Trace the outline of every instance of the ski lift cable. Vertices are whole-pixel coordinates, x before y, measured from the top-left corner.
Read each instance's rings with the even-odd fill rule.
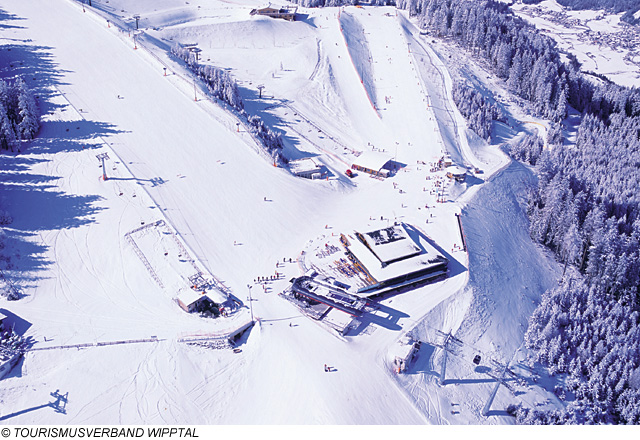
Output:
[[[473,345],[465,342],[451,335],[449,342],[454,342],[460,344],[461,348],[470,348],[501,367],[505,364],[504,359],[496,360],[493,354],[489,354]],[[475,365],[472,360],[468,360],[466,355],[462,355],[454,349],[447,348],[447,351],[466,362],[470,364]],[[435,331],[442,336],[446,336],[447,334],[436,328],[429,325],[430,324],[422,323],[427,327]],[[513,359],[522,346],[522,343],[515,352],[508,364],[510,364]],[[444,348],[441,343],[433,343],[431,344],[440,348]],[[507,374],[518,376],[517,374],[509,369]]]

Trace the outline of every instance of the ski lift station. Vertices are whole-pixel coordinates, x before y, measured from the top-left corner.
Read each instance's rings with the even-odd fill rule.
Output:
[[[415,358],[421,346],[421,341],[414,341],[410,336],[406,335],[390,348],[390,353],[393,363],[395,373],[402,373],[406,371]]]
[[[208,303],[212,303],[218,306],[224,304],[225,298],[215,290],[203,291],[197,291],[190,288],[184,288],[179,291],[176,299],[180,307],[186,312],[191,313],[198,310],[202,306]]]
[[[356,296],[352,295],[340,288],[339,283],[318,275],[314,272],[291,280],[294,294],[300,295],[310,300],[329,306],[354,317],[357,317],[362,315],[366,300]]]
[[[368,151],[363,153],[355,159],[351,169],[353,169],[367,173],[373,176],[385,178],[389,176],[391,171],[388,167],[389,162],[391,161],[391,157],[379,152]]]
[[[409,225],[402,223],[397,223],[391,226],[366,232],[354,231],[347,233],[324,235],[315,240],[310,240],[301,255],[300,266],[305,271],[304,275],[290,280],[291,286],[282,293],[283,297],[296,305],[302,313],[315,320],[321,321],[343,335],[360,325],[362,317],[371,311],[370,306],[375,303],[373,297],[421,284],[447,274],[448,260],[430,244],[425,236]],[[404,370],[420,345],[400,348],[408,352],[401,356],[403,362],[397,361],[394,368]]]

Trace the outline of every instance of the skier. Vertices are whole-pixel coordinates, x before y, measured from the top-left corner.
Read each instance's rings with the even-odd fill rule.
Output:
[[[324,371],[327,372],[328,372],[328,368],[326,364],[324,364]]]

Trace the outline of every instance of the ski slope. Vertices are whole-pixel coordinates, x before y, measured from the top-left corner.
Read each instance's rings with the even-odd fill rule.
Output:
[[[247,14],[257,4],[218,2],[200,6],[148,0],[131,12],[126,1],[94,2],[99,13],[69,0],[8,0],[4,6],[20,25],[4,30],[14,47],[31,47],[54,67],[35,72],[27,82],[39,90],[44,119],[40,137],[22,154],[6,159],[21,173],[2,177],[17,193],[3,192],[3,203],[14,216],[13,229],[27,233],[22,249],[42,262],[26,269],[20,286],[26,298],[1,305],[30,324],[26,330],[37,348],[105,341],[123,341],[122,345],[33,351],[0,386],[0,419],[9,423],[136,424],[371,424],[510,423],[505,416],[484,420],[474,410],[454,418],[437,416],[415,403],[433,390],[413,392],[395,379],[387,358],[388,348],[427,316],[452,301],[460,306],[449,310],[446,331],[460,328],[471,304],[464,289],[469,279],[469,258],[463,251],[455,215],[462,211],[456,198],[467,186],[452,183],[447,203],[437,204],[433,193],[435,176],[427,165],[441,157],[445,145],[429,105],[429,91],[408,50],[406,27],[392,8],[347,8],[367,36],[378,108],[373,108],[354,66],[369,60],[352,60],[338,20],[339,8],[305,11],[307,19],[289,24]],[[300,271],[296,263],[282,263],[284,257],[295,259],[308,241],[355,228],[380,228],[396,220],[416,225],[437,243],[452,264],[449,278],[387,299],[362,333],[344,338],[302,315],[295,307],[277,296]],[[236,129],[237,118],[207,98],[185,69],[165,55],[170,43],[199,40],[203,58],[231,71],[240,82],[247,108],[284,133],[287,152],[294,156],[319,156],[334,173],[326,182],[300,179],[266,161],[252,137]],[[125,239],[127,232],[159,220],[165,220],[199,263],[225,285],[244,306],[230,317],[209,320],[185,313],[174,303],[176,281],[185,276],[171,246],[142,244],[154,269],[169,287],[159,287]],[[361,175],[350,181],[342,174],[357,153],[375,148],[394,158],[400,169],[392,179],[382,181]],[[179,342],[187,335],[221,335],[249,321],[251,313],[260,319],[236,353]],[[69,396],[65,414],[45,405],[56,388]],[[132,39],[130,16],[141,12],[144,31]],[[496,170],[506,162],[503,155],[485,155],[486,169]],[[66,215],[33,223],[40,206],[46,212]],[[273,275],[275,269],[283,276],[265,285],[255,283],[256,277]],[[95,154],[108,153],[105,182]],[[446,148],[457,148],[458,157],[473,157],[451,138]],[[22,194],[44,194],[44,202],[25,203]],[[268,96],[258,100],[255,87],[263,83]],[[460,391],[482,396],[484,388]],[[336,372],[324,373],[323,364],[334,366]]]

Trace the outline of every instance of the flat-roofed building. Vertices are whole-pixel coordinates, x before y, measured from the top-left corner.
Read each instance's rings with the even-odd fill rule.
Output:
[[[448,178],[452,178],[460,182],[462,182],[466,179],[467,170],[463,168],[453,165],[446,168],[446,175]]]
[[[432,279],[447,273],[448,260],[430,244],[425,241],[418,242],[411,238],[405,224],[397,224],[386,228],[368,232],[360,232],[354,231],[350,237],[343,240],[344,245],[358,265],[367,272],[369,281],[368,285],[358,289],[357,294],[364,296],[372,296],[409,285],[418,283]]]
[[[355,159],[352,165],[352,168],[375,176],[388,177],[390,173],[390,170],[384,167],[391,161],[391,157],[379,152],[368,151],[363,153]]]
[[[214,289],[210,289],[205,291],[198,291],[188,288],[182,288],[179,292],[176,298],[179,306],[188,313],[191,313],[198,310],[200,306],[204,306],[208,303],[212,303],[217,306],[219,306],[225,302],[224,296],[218,291]]]
[[[289,168],[293,174],[297,176],[302,177],[309,179],[317,179],[322,178],[323,172],[323,165],[316,159],[310,157],[301,159],[289,161]]]

